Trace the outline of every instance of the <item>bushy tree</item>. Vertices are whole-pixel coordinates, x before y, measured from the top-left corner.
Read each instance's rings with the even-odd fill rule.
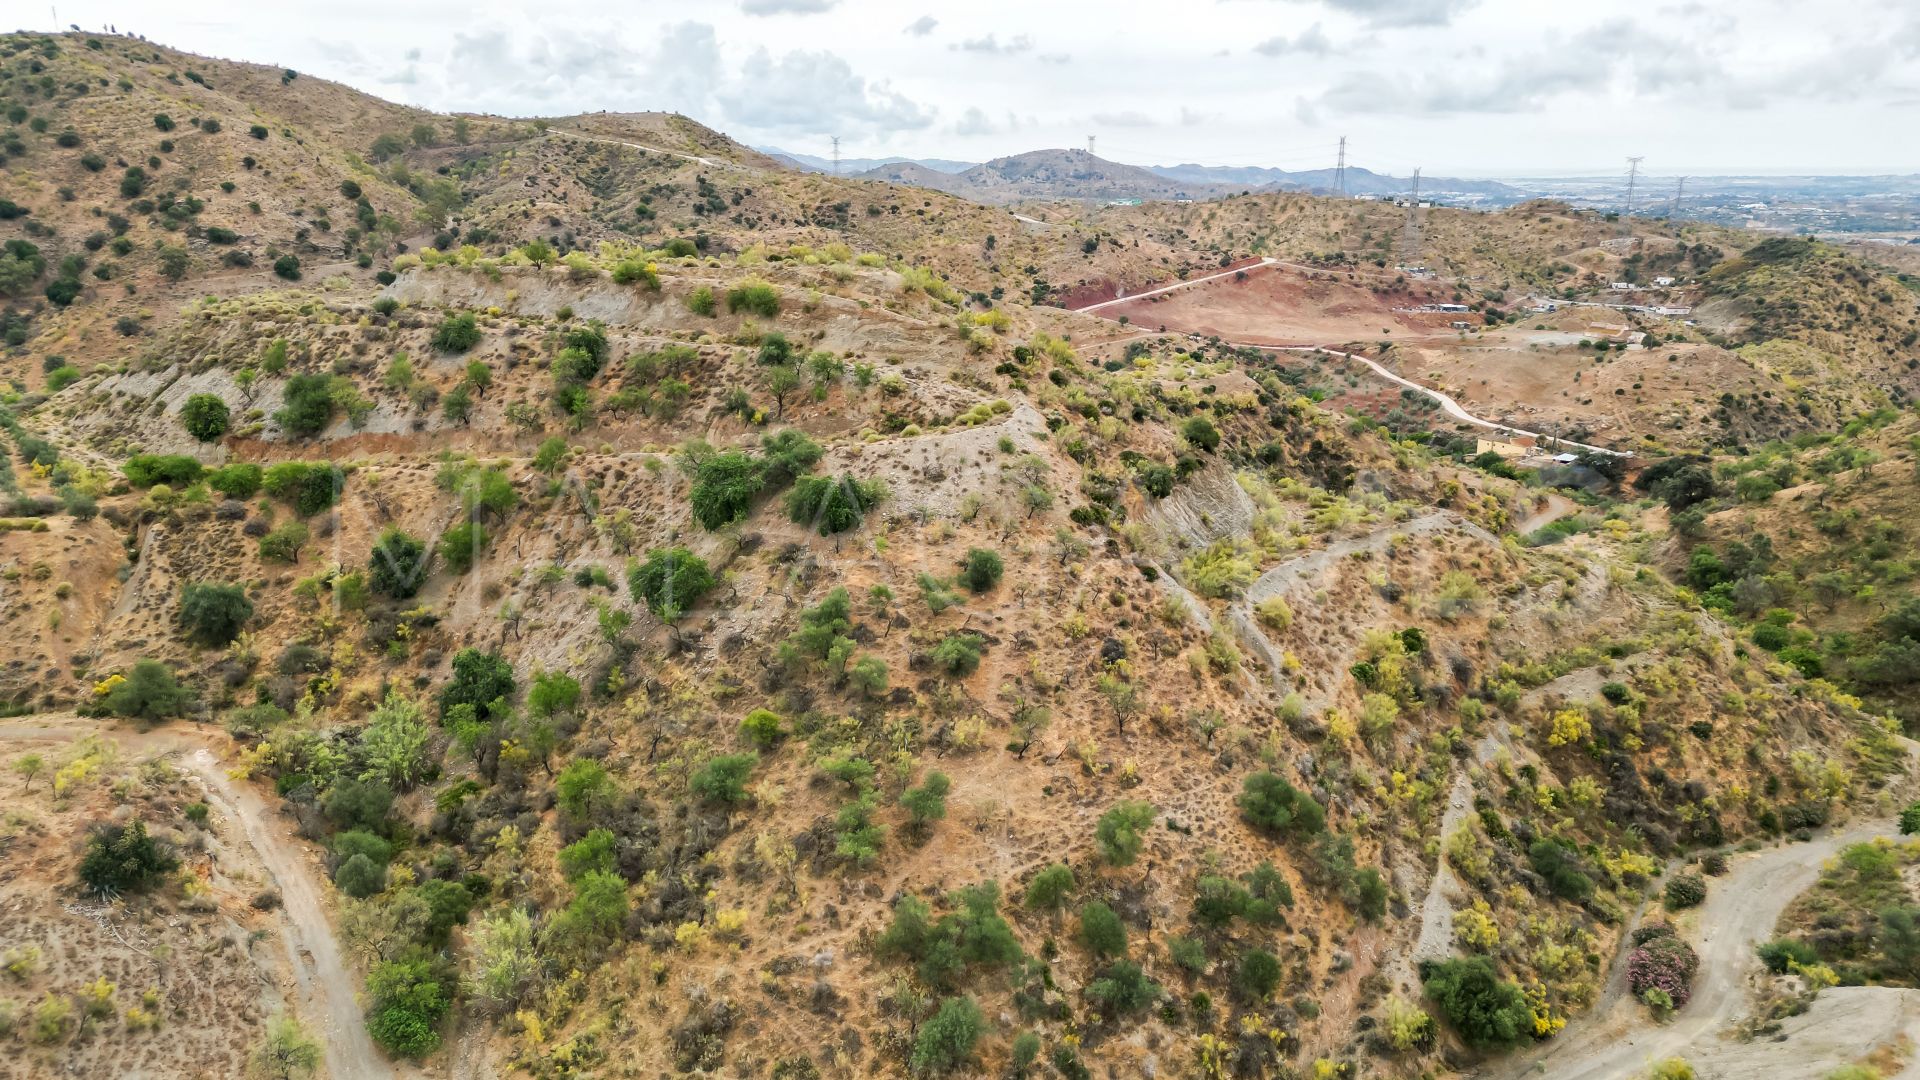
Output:
[[[1097,958],[1103,959],[1125,956],[1127,949],[1127,935],[1125,925],[1111,907],[1103,902],[1096,900],[1083,905],[1079,914],[1078,941]]]
[[[669,624],[676,623],[716,582],[705,561],[684,547],[652,548],[645,564],[629,564],[628,586],[635,599],[643,601],[656,617]]]
[[[584,821],[596,808],[609,804],[614,793],[613,783],[603,766],[596,760],[589,758],[578,758],[568,764],[555,780],[556,802],[564,816],[575,821]]]
[[[1119,1015],[1134,1012],[1150,1004],[1161,996],[1162,988],[1147,977],[1138,963],[1122,959],[1109,966],[1102,975],[1087,985],[1085,995],[1109,1015]]]
[[[981,661],[981,638],[975,634],[963,632],[949,635],[941,640],[928,655],[936,667],[952,676],[965,678],[977,670]]]
[[[367,976],[366,989],[370,1004],[367,1021],[369,1032],[382,1047],[397,1055],[417,1058],[433,1051],[440,1042],[439,1027],[451,1004],[451,994],[430,960],[422,958],[408,958],[377,962]]]
[[[562,875],[571,882],[592,871],[613,872],[617,871],[617,842],[613,832],[603,828],[594,828],[579,840],[561,849],[557,856]]]
[[[344,894],[357,899],[363,899],[378,893],[386,887],[386,867],[376,863],[364,854],[354,854],[341,863],[334,873],[334,883]]]
[[[838,478],[827,476],[800,476],[787,497],[787,511],[793,523],[815,527],[822,537],[858,527],[866,513],[884,499],[885,487],[875,480],[858,481],[844,474]]]
[[[444,318],[432,337],[432,346],[443,352],[454,353],[465,353],[475,347],[481,339],[481,331],[473,314],[466,312],[448,315]]]
[[[758,755],[749,753],[716,756],[708,760],[691,775],[689,786],[693,793],[710,802],[731,805],[743,803],[750,799],[744,784],[758,762]]]
[[[379,780],[394,790],[406,791],[425,778],[433,764],[429,751],[432,738],[419,705],[396,690],[389,690],[387,696],[374,711],[367,727],[362,731],[359,750],[365,764],[360,775],[361,780]]]
[[[969,1060],[982,1031],[983,1019],[978,1005],[969,996],[946,999],[933,1016],[922,1025],[915,1041],[910,1063],[915,1072],[923,1074],[946,1072],[958,1068]]]
[[[1247,1001],[1258,1003],[1265,1000],[1278,987],[1282,973],[1279,961],[1270,953],[1257,947],[1250,948],[1243,953],[1234,975],[1234,985]]]
[[[934,771],[927,774],[919,786],[908,789],[901,794],[901,804],[908,812],[910,825],[917,830],[926,830],[935,822],[944,818],[947,811],[946,800],[952,783],[945,773]]]
[[[428,556],[426,544],[395,527],[390,527],[380,534],[369,559],[368,584],[374,592],[396,599],[409,599],[419,591],[427,575]]]
[[[180,714],[192,698],[191,692],[180,685],[170,669],[158,661],[141,659],[131,669],[123,682],[117,684],[107,693],[104,704],[117,716],[151,722]]]
[[[1311,835],[1322,831],[1325,826],[1325,811],[1318,802],[1306,793],[1296,789],[1283,778],[1265,770],[1250,775],[1244,779],[1238,803],[1243,818],[1257,828],[1276,834]]]
[[[1533,1033],[1533,1013],[1519,985],[1499,979],[1489,959],[1476,956],[1428,963],[1422,973],[1425,994],[1436,1004],[1442,1015],[1468,1044],[1486,1049],[1518,1044]]]
[[[91,832],[77,872],[82,884],[89,893],[101,899],[109,899],[128,893],[144,891],[178,866],[178,861],[170,846],[150,836],[144,823],[137,819],[126,825],[111,824],[98,827]]]
[[[1075,877],[1071,869],[1064,864],[1056,863],[1041,870],[1030,882],[1024,897],[1024,905],[1030,909],[1057,910],[1063,906],[1076,887]]]
[[[274,414],[275,421],[290,434],[297,436],[309,436],[319,433],[332,421],[335,409],[335,401],[333,377],[325,374],[298,374],[290,377],[282,391],[282,408]]]
[[[760,708],[751,711],[743,720],[741,726],[742,734],[757,747],[761,750],[769,750],[779,743],[784,734],[782,717],[768,709]]]
[[[438,700],[443,723],[454,708],[464,705],[471,708],[479,721],[495,718],[515,692],[515,681],[511,664],[497,654],[469,648],[456,652],[451,662],[452,678],[442,689]]]
[[[1220,443],[1221,437],[1217,429],[1205,416],[1194,416],[1185,421],[1181,428],[1181,435],[1189,444],[1199,449],[1210,452],[1216,450]]]
[[[1157,811],[1149,804],[1137,801],[1124,801],[1117,804],[1102,815],[1096,825],[1096,846],[1102,858],[1112,866],[1127,866],[1136,860],[1144,844],[1146,831],[1152,823]]]
[[[203,442],[210,442],[219,438],[227,432],[230,422],[230,410],[223,399],[213,394],[202,393],[189,396],[180,413],[183,426],[196,439]]]
[[[960,580],[972,593],[983,593],[995,587],[1002,578],[1004,568],[1000,555],[990,550],[975,548],[968,550],[962,565]]]
[[[750,513],[753,501],[763,486],[763,464],[737,450],[705,457],[696,467],[690,498],[694,518],[707,530],[716,530],[744,519]]]
[[[253,615],[254,609],[243,588],[235,584],[202,582],[187,584],[182,590],[177,617],[178,623],[185,628],[190,639],[200,644],[213,647],[222,647],[236,638]]]

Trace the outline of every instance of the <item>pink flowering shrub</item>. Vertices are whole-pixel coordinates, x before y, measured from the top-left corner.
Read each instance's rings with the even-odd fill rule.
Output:
[[[1690,1000],[1692,979],[1697,969],[1698,958],[1693,949],[1669,931],[1649,938],[1632,950],[1627,959],[1627,971],[1630,989],[1637,998],[1656,988],[1668,995],[1675,1010],[1682,1007]]]

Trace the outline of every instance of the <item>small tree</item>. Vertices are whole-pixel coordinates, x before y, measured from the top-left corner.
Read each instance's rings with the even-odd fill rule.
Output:
[[[670,625],[677,622],[716,582],[705,561],[684,547],[652,548],[645,564],[630,564],[628,572],[629,588],[635,599],[642,601],[657,618]]]
[[[230,421],[230,409],[218,395],[203,393],[193,395],[188,398],[181,411],[181,421],[188,433],[201,442],[212,442],[228,432]]]
[[[1124,956],[1127,950],[1127,935],[1125,925],[1111,907],[1096,899],[1081,907],[1078,939],[1096,958],[1105,959]]]
[[[742,734],[758,748],[763,751],[771,749],[778,744],[785,733],[782,726],[782,718],[777,714],[762,707],[751,711],[743,720],[741,726]]]
[[[451,1004],[450,994],[435,971],[431,961],[424,959],[400,959],[380,962],[369,972],[366,982],[367,994],[371,1001],[367,1021],[369,1031],[376,1041],[392,1053],[408,1057],[420,1057],[435,1049],[440,1042],[439,1026]]]
[[[434,333],[431,344],[438,350],[451,353],[465,353],[475,347],[481,339],[481,332],[473,313],[463,312],[446,316]]]
[[[743,453],[733,451],[709,456],[696,465],[690,499],[694,518],[707,530],[716,530],[744,519],[751,510],[753,500],[763,487],[763,464]]]
[[[1271,953],[1259,948],[1249,948],[1242,956],[1234,976],[1234,986],[1248,1002],[1261,1003],[1278,987],[1282,975],[1280,963]]]
[[[180,685],[171,671],[162,663],[152,660],[141,660],[136,663],[123,682],[116,685],[105,698],[106,707],[118,716],[152,722],[179,714],[191,700],[191,692]]]
[[[1145,832],[1151,825],[1157,811],[1148,803],[1135,801],[1122,801],[1100,816],[1096,828],[1096,846],[1102,858],[1112,866],[1129,866],[1138,856],[1144,844]]]
[[[927,774],[920,786],[907,789],[901,796],[901,804],[908,811],[910,827],[924,833],[935,822],[944,818],[947,811],[946,801],[951,785],[950,779],[942,772],[934,771]]]
[[[710,802],[736,806],[750,800],[744,784],[759,761],[757,754],[744,754],[720,755],[709,759],[690,778],[689,785],[693,793]]]
[[[254,614],[253,606],[240,585],[201,582],[186,585],[182,590],[177,619],[192,641],[211,647],[222,647],[236,638]]]
[[[584,821],[595,809],[611,802],[614,794],[613,784],[601,763],[591,758],[579,758],[569,763],[561,772],[555,782],[556,800],[562,814],[575,822]]]
[[[369,586],[375,592],[396,599],[408,599],[415,595],[424,583],[429,559],[426,544],[395,527],[389,527],[379,537],[372,551],[369,563]]]
[[[959,579],[972,593],[983,593],[995,587],[1002,578],[1004,568],[1000,555],[990,550],[974,548],[967,552]]]
[[[1059,910],[1076,888],[1075,876],[1067,865],[1056,863],[1041,870],[1030,882],[1023,900],[1025,907],[1040,910]]]
[[[969,996],[944,1000],[933,1017],[923,1024],[915,1041],[910,1063],[915,1072],[924,1074],[950,1071],[959,1067],[969,1059],[980,1036],[983,1022],[979,1007]]]
[[[314,1075],[323,1059],[320,1045],[308,1035],[296,1019],[283,1015],[276,1015],[269,1020],[265,1032],[250,1054],[251,1071],[266,1080],[297,1080]]]
[[[1522,990],[1515,984],[1498,978],[1490,961],[1483,956],[1450,959],[1426,965],[1421,972],[1425,991],[1447,1020],[1468,1044],[1485,1049],[1518,1044],[1533,1033],[1533,1012]]]
[[[1261,771],[1248,776],[1244,781],[1238,804],[1244,819],[1256,827],[1271,833],[1310,835],[1322,831],[1325,826],[1325,810],[1311,796],[1292,787],[1286,780],[1271,772]]]
[[[150,836],[143,822],[137,819],[129,824],[100,826],[89,834],[86,850],[78,867],[78,875],[87,892],[101,899],[110,899],[126,893],[144,891],[179,864],[170,846]]]
[[[973,633],[955,633],[947,636],[934,647],[930,654],[930,658],[936,667],[951,676],[965,678],[977,670],[981,661],[981,638]]]
[[[1216,450],[1220,443],[1221,437],[1217,429],[1205,416],[1194,416],[1185,421],[1181,428],[1181,435],[1190,444],[1199,449],[1209,452]]]

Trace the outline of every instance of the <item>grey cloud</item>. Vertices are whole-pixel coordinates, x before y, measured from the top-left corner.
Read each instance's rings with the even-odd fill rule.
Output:
[[[1417,27],[1447,25],[1456,16],[1476,6],[1480,0],[1321,0],[1327,7],[1363,18],[1371,25],[1381,27]]]
[[[1093,114],[1091,118],[1095,124],[1106,127],[1127,128],[1140,128],[1156,126],[1157,122],[1151,117],[1141,112],[1129,110],[1120,112],[1105,112]]]
[[[1320,24],[1317,22],[1291,39],[1284,36],[1276,36],[1252,46],[1255,52],[1271,57],[1295,54],[1326,56],[1333,50],[1332,41],[1325,34]]]
[[[978,107],[969,107],[952,129],[955,135],[968,136],[991,134],[998,130],[989,116]]]
[[[1000,55],[1012,55],[1030,51],[1033,47],[1031,38],[1024,34],[1016,36],[1003,43],[998,40],[995,34],[990,32],[983,37],[965,40],[949,47],[955,50],[985,54]]]
[[[918,104],[884,84],[871,84],[853,72],[845,60],[829,52],[794,51],[777,58],[763,48],[747,58],[738,77],[715,95],[729,120],[769,132],[865,134],[875,136],[927,128],[934,122],[935,110]]]
[[[741,0],[740,8],[743,13],[752,16],[766,16],[782,14],[816,14],[826,12],[837,5],[838,0]]]
[[[923,15],[905,28],[904,32],[913,36],[925,36],[938,26],[938,20],[930,15]]]

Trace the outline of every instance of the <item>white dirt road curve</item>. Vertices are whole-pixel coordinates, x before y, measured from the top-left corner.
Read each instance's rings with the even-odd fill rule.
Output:
[[[326,1068],[333,1080],[400,1077],[407,1074],[379,1054],[365,1029],[355,981],[331,927],[317,870],[310,864],[306,848],[291,836],[280,819],[254,789],[230,779],[212,748],[224,734],[181,722],[145,732],[115,728],[65,715],[34,717],[0,723],[0,741],[69,739],[97,733],[136,753],[175,754],[182,768],[200,780],[211,804],[239,830],[271,875],[281,898],[279,936],[296,983],[290,998],[321,1040]]]
[[[1455,419],[1478,427],[1543,440],[1550,439],[1560,445],[1618,456],[1626,456],[1624,452],[1551,436],[1478,417],[1469,412],[1448,394],[1395,374],[1368,357],[1313,344],[1228,341],[1232,346],[1301,353],[1323,353],[1361,363],[1386,381],[1422,394],[1436,401],[1447,414]],[[1077,313],[1090,314],[1106,308],[1205,283],[1253,269],[1276,266],[1305,270],[1314,269],[1263,256],[1261,263],[1161,286],[1130,295],[1071,309]]]
[[[1769,937],[1786,906],[1815,882],[1824,862],[1849,844],[1898,833],[1892,821],[1879,820],[1850,824],[1812,839],[1733,858],[1727,876],[1713,881],[1698,916],[1699,939],[1691,942],[1701,958],[1692,999],[1664,1026],[1650,1026],[1643,1009],[1626,994],[1624,964],[1617,961],[1599,1003],[1546,1045],[1516,1058],[1488,1063],[1476,1074],[1484,1080],[1517,1080],[1524,1077],[1550,1077],[1554,1080],[1624,1080],[1642,1073],[1650,1063],[1669,1057],[1707,1057],[1725,1050],[1724,1030],[1747,1012],[1747,977],[1757,964],[1753,948]],[[1789,1051],[1782,1049],[1781,1068],[1786,1070]],[[1768,1074],[1786,1077],[1787,1070]]]

